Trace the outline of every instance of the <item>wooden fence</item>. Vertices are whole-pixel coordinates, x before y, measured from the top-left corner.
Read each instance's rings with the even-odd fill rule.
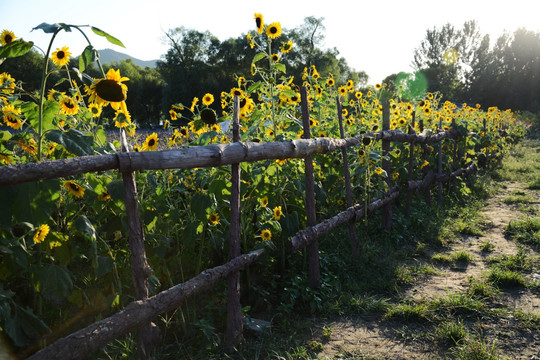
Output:
[[[384,195],[368,204],[354,204],[346,149],[361,144],[364,137],[382,141],[383,157],[389,154],[391,142],[409,143],[409,177],[404,187],[407,192],[407,208],[409,212],[411,195],[424,190],[428,202],[431,186],[434,182],[438,184],[476,171],[474,163],[465,168],[442,174],[442,146],[438,146],[439,156],[438,172],[427,171],[421,180],[412,180],[412,165],[415,145],[440,144],[445,139],[457,138],[457,132],[453,129],[432,134],[424,133],[416,134],[414,130],[414,118],[408,134],[394,130],[389,130],[389,105],[383,102],[383,131],[366,133],[350,138],[345,138],[343,128],[340,102],[337,98],[338,118],[341,138],[310,138],[309,113],[306,89],[301,87],[301,103],[304,132],[303,139],[266,143],[239,142],[238,98],[234,102],[232,143],[150,152],[129,152],[124,133],[122,137],[122,152],[108,155],[92,156],[0,167],[0,186],[107,170],[117,169],[123,174],[125,204],[128,220],[133,282],[137,299],[115,314],[56,341],[32,355],[28,359],[80,359],[89,357],[109,342],[129,332],[137,331],[138,359],[150,359],[159,341],[159,329],[151,322],[157,315],[176,309],[188,298],[209,289],[219,280],[227,278],[228,290],[227,322],[225,337],[225,347],[230,350],[241,341],[243,324],[240,302],[240,270],[252,263],[263,253],[263,249],[244,254],[240,253],[240,163],[272,159],[303,158],[305,166],[305,202],[307,226],[291,238],[291,252],[307,247],[309,263],[309,285],[315,288],[319,285],[319,275],[318,238],[343,224],[348,224],[352,254],[357,259],[359,255],[359,243],[354,224],[365,218],[366,214],[382,209],[383,227],[392,227],[392,202],[400,195],[400,186],[390,187],[390,161],[384,160],[382,165],[388,176],[387,182],[389,189]],[[143,227],[139,215],[134,170],[183,169],[232,165],[231,215],[229,237],[229,261],[225,264],[204,271],[193,278],[150,297],[147,280],[152,271],[146,259]],[[346,189],[347,209],[317,224],[315,214],[315,202],[312,157],[316,154],[328,153],[338,150],[342,151]],[[442,194],[440,184],[438,194],[440,201]]]

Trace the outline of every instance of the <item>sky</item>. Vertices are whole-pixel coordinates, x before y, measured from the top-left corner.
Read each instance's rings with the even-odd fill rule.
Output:
[[[477,20],[481,34],[490,34],[492,44],[505,31],[512,33],[520,27],[540,33],[536,0],[489,1],[477,0],[430,1],[422,0],[370,0],[309,1],[277,0],[260,2],[253,0],[226,1],[222,0],[189,1],[177,0],[61,0],[47,1],[39,0],[0,0],[0,31],[7,29],[13,31],[17,37],[33,42],[43,50],[48,47],[51,36],[40,30],[30,31],[42,22],[53,23],[61,22],[76,25],[92,25],[114,36],[123,42],[125,49],[109,43],[103,38],[94,34],[89,28],[83,28],[96,49],[111,48],[142,60],[157,60],[169,49],[164,40],[164,34],[167,30],[181,26],[202,31],[208,31],[222,40],[240,36],[255,28],[254,13],[262,13],[266,24],[277,21],[281,23],[282,28],[291,29],[301,25],[306,16],[324,17],[325,35],[324,48],[337,48],[340,57],[344,57],[349,65],[357,71],[365,71],[369,76],[369,84],[375,84],[394,72],[413,72],[412,63],[414,50],[419,47],[428,29],[439,28],[448,22],[459,29],[467,20]],[[87,44],[79,32],[66,33],[62,32],[54,40],[53,49],[67,45],[74,56],[78,56]]]

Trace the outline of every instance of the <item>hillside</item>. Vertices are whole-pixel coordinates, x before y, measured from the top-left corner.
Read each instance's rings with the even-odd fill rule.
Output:
[[[103,50],[98,50],[100,55],[100,59],[103,64],[107,63],[118,62],[125,59],[132,59],[134,63],[142,67],[156,67],[157,60],[149,60],[147,61],[138,59],[126,54],[110,49],[101,49]]]

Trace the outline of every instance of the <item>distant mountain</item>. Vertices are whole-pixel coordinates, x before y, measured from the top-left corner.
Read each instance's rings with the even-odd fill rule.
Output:
[[[137,59],[129,55],[110,49],[101,49],[103,50],[98,50],[100,55],[100,61],[104,64],[106,63],[119,62],[126,59],[132,59],[135,64],[140,66],[144,68],[147,67],[156,67],[157,60],[152,60],[146,61]]]

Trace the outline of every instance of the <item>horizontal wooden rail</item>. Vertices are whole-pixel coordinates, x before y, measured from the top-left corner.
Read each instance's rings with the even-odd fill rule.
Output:
[[[328,138],[304,139],[297,139],[288,141],[264,143],[243,142],[190,147],[179,149],[150,152],[135,152],[88,156],[0,167],[0,186],[11,185],[19,183],[72,176],[84,173],[118,169],[123,172],[130,172],[138,170],[183,169],[220,166],[243,162],[252,162],[269,159],[304,158],[311,155],[331,152],[338,149],[354,146],[360,143],[364,137],[370,137],[376,140],[382,139],[391,141],[402,142],[434,143],[443,139],[456,136],[455,131],[443,131],[436,134],[405,134],[398,130],[391,130],[382,132],[361,134],[355,137],[343,139]]]
[[[321,236],[326,234],[335,228],[352,220],[357,222],[364,218],[365,214],[365,204],[356,204],[334,216],[323,221],[313,226],[309,226],[295,234],[291,239],[291,251],[296,251],[308,245],[313,241]],[[476,166],[474,162],[465,168],[453,172],[439,175],[435,174],[431,171],[421,180],[407,182],[407,189],[410,191],[417,191],[422,190],[428,187],[434,182],[445,182],[453,179],[458,176],[470,174],[476,170]],[[376,210],[394,201],[399,195],[399,186],[394,186],[379,199],[373,200],[368,206],[368,214],[372,213]]]
[[[237,257],[225,264],[204,271],[195,277],[144,300],[133,301],[122,310],[109,317],[94,323],[65,337],[60,339],[31,356],[27,360],[78,359],[84,359],[89,357],[109,342],[138,328],[142,324],[150,322],[154,317],[165,312],[173,310],[180,306],[186,299],[210,288],[218,281],[254,262],[265,250],[259,249]]]

